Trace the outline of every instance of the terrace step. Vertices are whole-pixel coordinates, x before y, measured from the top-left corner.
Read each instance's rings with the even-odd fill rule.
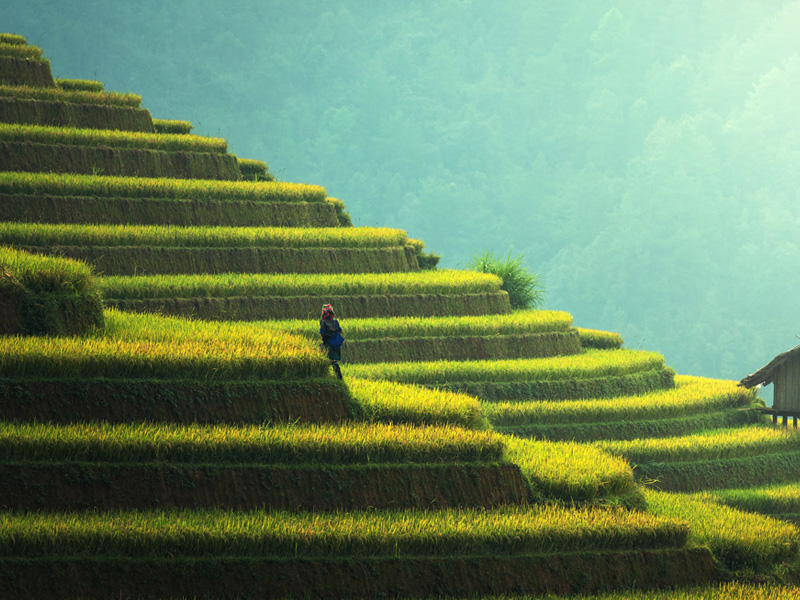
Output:
[[[370,598],[399,594],[405,597],[435,597],[443,592],[461,597],[506,595],[587,594],[635,589],[667,589],[711,583],[719,577],[710,552],[705,548],[671,550],[527,555],[504,557],[387,558],[377,559],[354,557],[309,560],[295,559],[208,557],[184,559],[128,559],[121,557],[52,558],[38,557],[27,559],[0,558],[0,599],[49,600],[56,597],[66,600],[91,597],[212,597],[221,599],[306,597],[325,598]]]
[[[582,349],[581,340],[577,331],[561,332],[529,333],[510,335],[495,335],[460,337],[421,337],[347,340],[343,355],[344,361],[356,363],[368,363],[444,360],[460,361],[477,360],[493,360],[559,356],[579,353]]]
[[[45,87],[54,88],[55,83],[52,77],[49,62],[38,60],[32,60],[7,56],[0,56],[0,84],[4,85],[17,86]]]
[[[571,441],[631,440],[638,438],[653,438],[685,435],[710,429],[742,426],[756,422],[757,416],[753,411],[745,409],[730,409],[685,417],[643,420],[627,420],[593,423],[551,424],[541,424],[494,425],[494,430],[504,434],[522,437],[560,441]]]
[[[3,97],[0,89],[0,122],[16,124],[38,125],[58,127],[73,127],[93,129],[102,129],[152,133],[154,129],[150,113],[145,109],[105,104],[91,104],[8,97]]]
[[[86,379],[41,379],[26,377],[0,379],[0,413],[5,421],[16,422],[46,421],[65,424],[77,421],[101,421],[113,423],[150,422],[185,423],[284,423],[289,422],[312,423],[338,422],[360,415],[361,411],[344,385],[332,378],[320,379],[246,382]]]
[[[697,584],[712,580],[717,574],[708,549],[686,549],[687,527],[683,522],[630,512],[540,507],[495,510],[398,511],[310,514],[285,513],[185,512],[74,514],[66,523],[61,515],[29,513],[6,518],[7,544],[0,548],[0,591],[37,599],[58,590],[57,597],[68,597],[71,589],[85,597],[206,596],[221,598],[309,596],[318,597],[370,597],[399,594],[405,597],[430,597],[438,595],[577,593],[625,589],[646,584],[647,588]]]
[[[215,247],[189,248],[139,246],[93,246],[89,247],[69,246],[14,246],[28,252],[82,260],[94,267],[96,273],[101,275],[212,274],[235,273],[262,274],[304,273],[308,274],[365,273],[391,273],[419,271],[414,247],[354,248],[219,248]]]
[[[674,371],[669,368],[642,371],[637,373],[611,376],[551,381],[511,382],[447,382],[440,384],[422,384],[427,387],[469,394],[486,401],[509,401],[536,398],[544,400],[565,400],[599,398],[608,398],[625,395],[642,394],[657,390],[671,388],[674,384]]]
[[[758,487],[766,485],[792,483],[800,481],[800,451],[768,453],[751,456],[708,461],[653,463],[638,464],[634,472],[639,481],[655,481],[654,487],[662,491],[683,492],[694,492],[731,487]]]
[[[334,205],[324,202],[268,202],[241,200],[129,198],[119,197],[34,195],[26,194],[0,194],[0,221],[76,224],[212,226],[251,227],[255,226],[272,227],[338,227],[339,223]]]
[[[0,498],[6,510],[36,510],[59,511],[90,510],[108,511],[124,509],[148,510],[154,507],[191,509],[252,510],[256,509],[318,511],[369,509],[494,508],[504,505],[528,505],[530,493],[518,466],[509,464],[456,463],[450,464],[395,464],[271,466],[267,465],[200,465],[167,463],[132,463],[4,462],[0,466],[0,480],[4,481]]]
[[[238,180],[240,175],[236,158],[232,155],[215,152],[173,152],[135,148],[117,148],[60,144],[38,144],[27,142],[0,141],[0,171],[38,173],[80,174],[89,175],[100,174],[110,176],[191,179]]]
[[[125,299],[104,298],[105,307],[129,311],[189,317],[206,320],[240,320],[249,321],[260,320],[303,319],[318,320],[321,306],[331,302],[339,314],[354,318],[401,316],[431,317],[440,316],[476,316],[511,313],[507,292],[482,293],[450,295],[436,294],[351,296],[329,295],[318,295],[275,297],[216,297]]]

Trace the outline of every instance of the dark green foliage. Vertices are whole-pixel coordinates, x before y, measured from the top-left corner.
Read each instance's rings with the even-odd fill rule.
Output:
[[[486,401],[541,400],[558,400],[600,398],[606,398],[616,396],[640,394],[659,389],[666,389],[674,386],[674,371],[668,368],[626,375],[556,381],[504,382],[500,383],[484,382],[451,382],[441,385],[426,385],[426,387],[438,388],[470,394]]]
[[[5,420],[19,422],[46,421],[63,424],[85,421],[105,421],[113,423],[154,422],[185,423],[252,423],[275,422],[326,423],[363,418],[363,408],[353,400],[346,386],[334,378],[320,379],[243,382],[137,380],[43,379],[0,379],[0,412]]]
[[[508,256],[504,259],[487,250],[478,253],[474,253],[471,261],[467,264],[467,268],[478,272],[495,274],[503,280],[502,289],[508,292],[512,308],[516,309],[539,308],[544,302],[544,293],[538,275],[529,272],[524,264],[524,257],[520,255],[512,258],[510,249]]]
[[[351,227],[353,226],[351,218],[349,214],[345,209],[344,202],[338,199],[329,197],[325,201],[332,205],[335,209],[339,225],[343,227]]]
[[[630,440],[638,438],[647,438],[680,436],[715,428],[739,427],[756,422],[758,413],[746,410],[732,409],[685,417],[636,421],[632,420],[589,423],[579,423],[548,425],[540,425],[536,424],[504,426],[495,425],[494,429],[501,433],[524,437],[557,441],[578,441],[585,442],[607,440]]]
[[[237,158],[240,170],[244,179],[258,181],[275,181],[275,177],[269,172],[269,168],[266,162],[260,160]]]
[[[23,332],[29,335],[57,335],[61,336],[78,335],[96,327],[102,328],[104,323],[103,306],[99,296],[95,293],[83,294],[43,294],[29,294],[26,299],[23,310]]]
[[[190,134],[192,129],[194,128],[191,122],[187,121],[158,119],[153,119],[152,122],[154,129],[157,133],[186,134]]]
[[[201,558],[158,560],[134,560],[120,557],[23,560],[0,560],[0,579],[8,593],[3,599],[49,600],[64,596],[64,589],[81,590],[81,597],[209,597],[230,599],[250,597],[311,597],[325,599],[378,597],[385,589],[401,590],[411,597],[437,597],[444,588],[455,597],[517,595],[520,590],[535,596],[556,592],[561,595],[657,588],[672,588],[703,585],[716,580],[719,575],[710,552],[704,548],[689,549],[510,556],[453,557],[445,558],[405,557],[401,560],[360,558],[327,559],[323,560],[250,558]],[[496,578],[486,573],[498,573]]]
[[[51,75],[49,62],[43,61],[34,61],[6,56],[0,56],[0,84],[10,86],[20,86],[43,87],[54,88],[55,84]]]
[[[92,175],[108,175],[128,177],[163,177],[167,178],[235,180],[239,178],[235,157],[226,154],[199,152],[169,152],[154,150],[63,145],[37,144],[22,142],[0,142],[0,170],[11,171],[61,173]]]
[[[548,332],[511,335],[496,335],[477,337],[415,337],[399,339],[387,339],[347,340],[343,355],[344,361],[363,363],[446,360],[496,360],[518,358],[533,358],[576,354],[581,351],[580,340],[575,332]]]
[[[339,224],[333,206],[328,203],[309,202],[275,202],[126,198],[109,198],[89,196],[12,195],[0,193],[0,220],[49,223],[83,223],[222,226],[333,227]]]
[[[420,269],[434,269],[437,267],[442,255],[431,252],[429,253],[421,252],[417,254],[417,259]]]
[[[98,105],[85,103],[79,104],[69,102],[14,98],[0,96],[0,122],[9,123],[66,127],[108,129],[141,132],[154,132],[149,112],[143,109],[103,104]]]
[[[17,246],[26,251],[82,260],[93,266],[97,274],[108,275],[188,274],[205,273],[384,273],[418,271],[413,253],[402,247],[367,248],[181,248],[138,246],[105,247],[101,246],[82,247],[70,246],[33,247]]]
[[[443,295],[347,296],[258,297],[198,298],[176,298],[141,300],[125,300],[105,299],[105,305],[129,311],[162,313],[168,315],[187,316],[208,320],[222,320],[309,319],[316,322],[319,318],[320,306],[331,302],[336,308],[337,316],[344,318],[406,316],[438,316],[444,314],[453,316],[499,314],[511,313],[506,292],[481,294]]]
[[[103,92],[106,91],[102,82],[93,80],[59,78],[55,80],[56,86],[64,90],[71,91]]]
[[[32,510],[65,511],[90,509],[104,511],[125,509],[148,510],[156,506],[160,508],[251,510],[262,509],[298,511],[429,509],[432,505],[439,509],[481,507],[489,509],[505,505],[522,505],[528,502],[528,490],[518,468],[512,465],[470,463],[452,464],[414,464],[263,466],[257,461],[234,460],[225,465],[202,461],[168,461],[161,458],[156,461],[139,461],[121,464],[96,461],[62,463],[54,461],[0,463],[0,478],[3,482],[3,497],[5,510]],[[369,490],[381,490],[380,494],[371,494]]]

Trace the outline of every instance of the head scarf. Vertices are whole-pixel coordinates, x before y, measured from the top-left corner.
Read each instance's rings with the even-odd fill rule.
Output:
[[[334,313],[333,308],[331,304],[325,304],[322,309],[322,318],[325,319],[329,319],[333,317]]]

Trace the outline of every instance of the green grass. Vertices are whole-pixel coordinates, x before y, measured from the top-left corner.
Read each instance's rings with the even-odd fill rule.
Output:
[[[328,465],[471,463],[490,463],[502,461],[505,453],[504,438],[498,434],[445,426],[421,427],[406,425],[367,424],[246,426],[133,424],[115,425],[100,423],[66,425],[36,424],[13,424],[0,422],[0,460],[11,462],[66,462],[148,463],[165,462],[187,464]]]
[[[65,144],[83,146],[98,146],[120,148],[131,148],[157,150],[176,152],[194,152],[227,153],[227,142],[223,139],[180,134],[135,132],[127,131],[95,129],[86,129],[19,124],[0,123],[0,141],[11,142],[28,142],[40,144]]]
[[[291,513],[285,512],[175,511],[53,514],[43,513],[16,514],[0,512],[0,557],[80,556],[173,558],[211,556],[246,556],[294,558],[444,556],[488,556],[602,550],[634,550],[681,547],[689,534],[684,524],[677,521],[629,511],[597,509],[572,509],[554,506],[494,510],[394,511],[355,511],[339,513]]]
[[[81,378],[212,380],[299,379],[324,376],[328,373],[329,363],[316,346],[298,337],[267,329],[257,332],[238,330],[235,323],[222,322],[210,323],[174,318],[106,311],[106,328],[81,338],[17,337],[0,337],[0,372],[7,377],[27,377],[39,379],[76,377]]]
[[[0,246],[0,285],[18,285],[28,291],[35,293],[88,293],[94,291],[96,282],[91,268],[84,263],[74,260],[57,258],[32,254],[7,247]]]
[[[123,177],[90,175],[8,172],[0,172],[0,193],[63,196],[89,196],[111,198],[131,198],[245,200],[268,202],[325,202],[327,195],[326,190],[320,186],[279,182],[257,182],[181,179]]]
[[[398,229],[361,227],[357,228],[298,228],[276,227],[195,227],[140,225],[78,225],[0,222],[0,243],[28,246],[138,246],[216,248],[230,247],[309,248],[371,248],[404,246],[408,240],[406,233]]]
[[[504,402],[484,404],[484,411],[488,419],[496,426],[524,425],[530,422],[539,425],[579,423],[578,424],[677,418],[728,408],[748,406],[755,402],[755,392],[744,389],[735,382],[684,376],[676,376],[676,387],[668,390],[661,390],[642,395],[611,398],[567,401]]]
[[[79,104],[90,104],[120,106],[138,108],[141,103],[141,96],[131,93],[103,92],[72,91],[54,87],[13,86],[0,85],[0,97],[9,97],[23,99],[43,100]]]
[[[617,333],[599,330],[582,328],[577,328],[582,344],[586,348],[609,349],[620,348],[624,342],[622,336]]]
[[[5,43],[0,39],[0,56],[22,59],[39,61],[43,60],[43,53],[41,49],[35,46],[31,46],[26,44],[12,43]]]
[[[0,44],[21,45],[27,45],[27,41],[25,37],[20,35],[14,34],[4,33],[0,33]]]
[[[488,424],[483,416],[479,402],[469,395],[434,390],[384,381],[368,381],[348,377],[346,382],[353,396],[365,409],[368,421],[391,423],[403,423],[419,425],[443,425],[476,429],[487,429]]]
[[[648,491],[646,495],[649,512],[658,516],[683,520],[689,524],[689,542],[708,547],[714,555],[726,568],[734,570],[744,569],[767,570],[782,562],[796,559],[800,544],[800,529],[781,521],[716,504],[710,496],[687,496],[662,492]]]
[[[800,515],[800,483],[794,482],[789,484],[763,486],[765,487],[708,491],[703,497],[710,497],[722,504],[741,510],[766,514],[787,515]]]
[[[176,120],[153,119],[153,125],[156,132],[162,134],[166,133],[173,134],[189,134],[194,127],[190,121]]]
[[[428,271],[424,272],[380,274],[341,274],[334,277],[315,274],[294,274],[272,275],[254,274],[125,276],[103,278],[101,282],[101,295],[106,298],[130,299],[253,296],[276,296],[285,297],[311,295],[339,296],[344,295],[430,294],[460,295],[465,294],[495,292],[499,289],[499,279],[494,276],[464,271]]]
[[[450,317],[406,317],[351,319],[342,322],[342,326],[346,329],[348,339],[359,340],[422,337],[476,337],[559,331],[568,331],[573,319],[569,313],[558,311],[516,311],[512,313],[500,315]],[[287,332],[314,338],[318,335],[317,330],[311,327],[308,320],[288,320],[275,322],[274,326]]]
[[[615,455],[623,457],[634,463],[666,463],[722,460],[800,450],[800,432],[776,429],[769,426],[753,425],[748,427],[714,430],[680,437],[656,439],[639,439],[627,441],[610,441],[596,442],[597,446]]]
[[[56,78],[55,81],[56,86],[64,90],[77,91],[84,91],[88,92],[101,93],[105,91],[103,83],[95,80]]]
[[[625,375],[664,367],[663,355],[650,352],[627,350],[604,351],[600,350],[591,350],[581,354],[562,357],[471,362],[441,361],[410,363],[385,363],[349,365],[348,370],[352,376],[370,379],[386,379],[398,382],[435,385],[451,382],[500,382],[555,381]]]
[[[519,466],[538,500],[558,500],[566,502],[593,502],[625,499],[636,502],[635,497],[638,493],[631,468],[625,461],[590,446],[571,442],[536,441],[507,437],[508,459]]]

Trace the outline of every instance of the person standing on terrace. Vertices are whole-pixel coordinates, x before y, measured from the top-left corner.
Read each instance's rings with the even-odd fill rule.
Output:
[[[327,351],[327,355],[332,364],[334,371],[339,379],[343,378],[339,363],[341,360],[341,348],[344,341],[341,328],[338,321],[334,316],[333,308],[331,304],[327,304],[323,306],[319,332],[322,338],[322,345]]]

